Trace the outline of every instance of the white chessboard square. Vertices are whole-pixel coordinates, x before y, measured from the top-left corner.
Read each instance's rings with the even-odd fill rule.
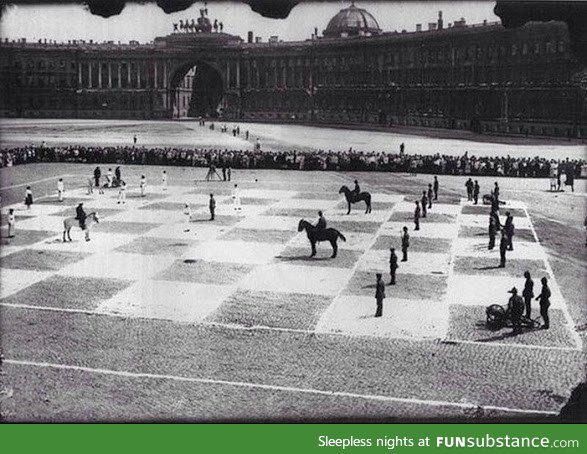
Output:
[[[373,209],[371,213],[365,213],[365,204],[356,204],[352,206],[351,213],[347,215],[347,208],[333,208],[326,211],[325,216],[327,220],[338,221],[370,222],[378,222],[382,223],[388,220],[392,212],[392,209],[386,210],[377,210]]]
[[[17,230],[38,230],[56,232],[63,232],[64,228],[64,218],[57,216],[45,215],[41,215],[30,218],[21,220],[17,222]],[[64,207],[58,207],[62,209]]]
[[[406,222],[406,223],[391,221],[393,222],[387,222],[381,227],[380,235],[398,236],[402,232],[404,226],[408,226],[408,232],[411,237],[436,238],[452,239],[457,237],[458,231],[458,227],[457,223],[428,223],[420,222],[420,230],[414,231],[414,222]]]
[[[454,254],[457,256],[482,257],[492,258],[499,257],[499,236],[496,240],[496,247],[492,250],[488,250],[488,238],[478,238],[460,237],[455,239],[453,244],[454,250]],[[546,260],[546,253],[540,244],[535,242],[521,241],[517,241],[515,234],[513,240],[514,251],[507,251],[507,259]]]
[[[396,272],[398,274],[429,274],[444,275],[448,274],[450,263],[450,254],[417,252],[408,252],[408,262],[401,262],[401,252],[398,257],[398,263],[399,267]],[[363,271],[379,271],[387,273],[389,269],[389,261],[390,251],[383,249],[381,250],[369,250],[362,256],[359,262],[358,270]]]
[[[315,331],[321,333],[336,333],[357,336],[374,336],[390,338],[429,339],[441,339],[445,337],[448,328],[449,314],[447,306],[441,302],[397,299],[390,295],[383,301],[382,317],[374,317],[376,310],[376,301],[374,297],[340,295],[324,313],[317,325]],[[388,293],[393,293],[393,288],[388,286]]]
[[[506,306],[511,295],[507,292],[514,287],[516,287],[521,297],[525,280],[523,276],[518,277],[506,276],[489,276],[475,275],[477,276],[455,274],[450,277],[447,284],[447,291],[444,301],[448,304],[475,305],[487,307],[492,304],[498,304]],[[552,293],[551,300],[551,308],[560,308],[565,306],[564,300],[557,285],[553,281],[549,279],[549,286]],[[540,276],[533,276],[535,298],[541,292]],[[538,302],[533,300],[532,307],[537,309],[539,306]]]
[[[296,198],[287,198],[281,200],[273,205],[272,204],[272,208],[293,208],[308,209],[321,210],[325,211],[339,203],[339,201],[335,200],[310,199]]]
[[[208,241],[188,250],[182,257],[186,259],[202,260],[229,263],[256,264],[267,264],[280,252],[284,249],[284,245],[273,243],[266,243],[239,241],[228,241],[215,240]]]
[[[240,191],[240,198],[250,198],[273,199],[277,199],[277,200],[289,198],[294,197],[297,193],[296,191],[280,190],[254,189],[244,189]]]
[[[184,210],[179,209],[175,211],[169,210],[150,210],[142,209],[144,210],[129,209],[108,217],[108,221],[145,223],[164,224],[176,223],[186,220],[186,216],[183,211]]]
[[[85,241],[85,233],[78,228],[74,227],[70,233],[72,241],[63,242],[62,236],[55,237],[36,244],[35,249],[84,253],[94,253],[101,254],[108,253],[113,249],[133,241],[136,236],[132,235],[104,232],[90,232],[90,241]]]
[[[240,210],[236,209],[237,208],[232,202],[232,198],[230,203],[221,204],[217,203],[215,211],[215,216],[242,216],[240,217],[260,215],[269,207],[261,205],[248,205],[240,204]],[[210,217],[209,206],[204,207],[199,207],[192,211],[192,216],[197,218]]]
[[[144,236],[149,237],[184,240],[201,240],[205,241],[215,239],[232,228],[229,226],[214,225],[212,221],[208,223],[198,222],[187,222],[187,216],[184,216],[185,222],[163,225],[151,230]]]
[[[461,224],[464,226],[478,227],[487,228],[489,221],[489,215],[461,214]],[[530,221],[528,217],[518,217],[514,216],[513,222],[515,229],[523,229],[530,229]],[[501,211],[502,216],[500,218],[500,222],[504,224],[506,218]],[[514,231],[515,236],[515,230]]]
[[[181,203],[185,203],[192,204],[197,206],[202,205],[208,206],[210,198],[209,193],[207,194],[201,193],[203,194],[191,193],[185,193],[178,197],[174,197],[173,201],[177,201]],[[225,196],[219,196],[215,195],[214,197],[217,203],[217,207],[226,200],[231,197]],[[210,193],[214,194],[214,189],[210,189]]]
[[[142,280],[135,283],[109,300],[104,302],[97,308],[97,312],[135,317],[159,319],[190,323],[201,321],[218,307],[235,289],[231,286],[221,286],[192,283],[146,280]]]
[[[461,212],[461,205],[435,203],[433,202],[432,208],[427,208],[430,213],[444,214],[456,216]],[[404,201],[397,204],[394,211],[399,212],[407,212],[414,213],[415,205],[413,201]]]
[[[15,216],[45,216],[57,213],[67,208],[69,206],[65,204],[60,204],[56,200],[55,204],[33,204],[31,209],[27,209],[25,205],[21,203],[15,204],[9,206],[3,207],[2,212],[2,216],[7,216],[9,209],[14,209]],[[76,213],[75,210],[72,206],[72,212]]]
[[[259,215],[255,216],[249,216],[235,226],[239,228],[252,229],[275,230],[297,231],[298,219],[287,216],[268,216]]]
[[[246,276],[240,283],[239,287],[251,290],[326,295],[336,295],[345,287],[352,274],[352,269],[345,269],[311,266],[301,266],[285,264],[271,264],[258,267]]]
[[[172,256],[151,256],[138,254],[116,253],[110,253],[108,254],[95,254],[83,260],[67,266],[59,271],[59,275],[72,276],[110,278],[137,280],[142,280],[147,279],[164,269],[170,266],[176,258]]]
[[[371,197],[372,202],[389,203],[399,203],[403,201],[405,197],[404,195],[394,194],[377,193],[373,193],[372,192]]]
[[[47,278],[54,273],[52,272],[47,272],[28,270],[3,268],[0,271],[0,298],[4,298],[19,291]]]

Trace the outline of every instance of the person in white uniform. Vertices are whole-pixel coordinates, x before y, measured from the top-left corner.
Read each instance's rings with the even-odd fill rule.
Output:
[[[163,170],[162,175],[162,189],[163,191],[167,191],[167,174],[165,170]]]
[[[58,194],[58,198],[59,202],[63,202],[63,194],[65,190],[64,187],[64,183],[62,178],[59,178],[57,185]]]
[[[240,212],[241,210],[241,204],[240,191],[237,184],[235,184],[234,187],[232,196],[233,200],[233,204],[234,210]]]

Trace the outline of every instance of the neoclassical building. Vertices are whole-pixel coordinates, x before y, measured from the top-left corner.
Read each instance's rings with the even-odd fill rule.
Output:
[[[179,29],[148,44],[70,41],[66,43],[10,41],[0,43],[0,115],[8,117],[67,118],[126,118],[159,119],[193,116],[221,117],[228,120],[244,120],[393,126],[397,125],[465,129],[478,132],[576,137],[587,137],[586,72],[570,51],[567,27],[563,22],[531,23],[516,29],[505,29],[498,23],[467,24],[463,19],[445,25],[441,14],[434,22],[416,25],[416,32],[382,31],[371,13],[352,4],[333,17],[323,31],[304,41],[286,42],[273,38],[265,43],[249,34],[246,40],[221,32],[214,32],[205,14],[197,20],[202,27]]]

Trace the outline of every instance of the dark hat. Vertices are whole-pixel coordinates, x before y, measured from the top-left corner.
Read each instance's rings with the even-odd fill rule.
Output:
[[[391,252],[392,251],[395,251],[395,247],[390,247]]]
[[[514,287],[509,291],[507,292],[509,293],[514,294],[518,294],[516,293],[518,292],[516,287]]]
[[[376,277],[381,278],[382,277],[382,273],[376,273]]]

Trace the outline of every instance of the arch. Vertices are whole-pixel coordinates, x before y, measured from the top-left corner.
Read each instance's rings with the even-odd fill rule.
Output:
[[[198,60],[182,63],[171,75],[169,82],[169,107],[173,118],[190,117],[199,117],[216,118],[221,115],[224,95],[224,83],[222,71],[214,63],[202,60]]]

